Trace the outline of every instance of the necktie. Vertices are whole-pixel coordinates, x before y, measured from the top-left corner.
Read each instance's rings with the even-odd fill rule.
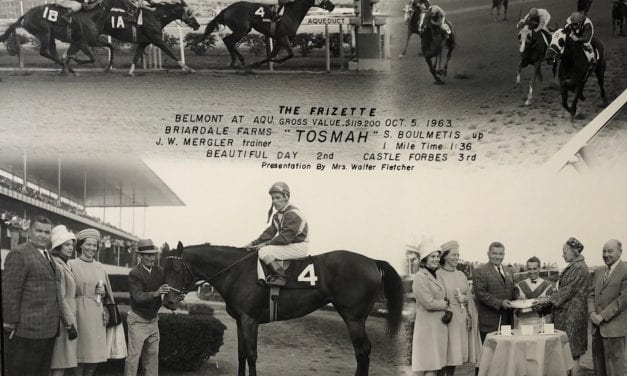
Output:
[[[498,268],[498,270],[503,280],[504,282],[505,280],[505,276],[501,265],[499,265]]]
[[[605,271],[603,279],[603,283],[605,284],[609,278],[610,274],[610,270],[611,270],[609,266],[607,266]]]
[[[55,269],[53,263],[53,262],[50,257],[48,252],[44,248],[43,253],[44,255],[51,267],[54,273]]]

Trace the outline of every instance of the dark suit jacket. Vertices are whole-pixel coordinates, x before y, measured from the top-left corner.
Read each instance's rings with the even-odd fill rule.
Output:
[[[588,301],[588,311],[597,313],[602,315],[604,320],[599,327],[593,325],[593,334],[599,329],[602,337],[622,337],[627,335],[627,266],[624,262],[620,261],[605,284],[603,278],[605,273],[605,269],[598,269],[595,273],[593,284],[593,288]]]
[[[513,275],[504,267],[505,278],[505,282],[500,274],[490,263],[478,266],[473,277],[473,286],[479,318],[479,330],[483,332],[489,332],[498,330],[499,317],[501,317],[501,324],[506,325],[511,324],[512,320],[512,314],[511,310],[505,310],[500,307],[503,300],[512,300],[514,291]]]
[[[2,297],[3,319],[4,323],[16,323],[16,335],[24,338],[37,339],[51,338],[56,336],[59,326],[60,318],[59,297],[60,271],[56,269],[56,264],[53,260],[52,266],[34,245],[28,242],[20,245],[8,254],[5,261],[5,268],[2,274]]]

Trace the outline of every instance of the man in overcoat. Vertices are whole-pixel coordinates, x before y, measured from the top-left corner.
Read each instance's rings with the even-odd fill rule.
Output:
[[[625,350],[625,337],[627,333],[627,266],[621,261],[622,245],[618,240],[610,240],[603,246],[603,258],[606,266],[595,272],[592,291],[588,303],[589,317],[593,324],[592,329],[593,336],[592,341],[593,363],[596,376],[625,376],[624,362]]]
[[[28,241],[20,245],[8,254],[5,263],[5,268],[2,274],[2,293],[3,329],[6,334],[5,349],[5,369],[8,376],[36,375],[47,376],[50,370],[54,343],[60,326],[60,311],[58,286],[59,272],[47,249],[50,242],[52,222],[44,216],[38,216],[31,221],[28,231]]]

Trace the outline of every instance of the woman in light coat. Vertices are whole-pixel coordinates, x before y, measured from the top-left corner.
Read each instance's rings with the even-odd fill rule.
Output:
[[[443,315],[448,306],[445,287],[436,277],[436,271],[439,267],[440,251],[432,245],[420,247],[428,252],[420,262],[420,267],[414,278],[412,287],[416,300],[416,316],[413,335],[412,358],[412,370],[416,375],[435,376],[437,371],[441,369],[446,365],[447,353],[448,332],[447,324],[442,322]]]
[[[54,228],[51,233],[51,251],[52,259],[57,263],[57,268],[60,272],[58,277],[59,283],[59,300],[61,308],[62,319],[60,324],[59,335],[56,337],[53,352],[51,367],[51,376],[64,376],[65,370],[77,367],[77,341],[76,300],[75,302],[76,286],[71,268],[67,263],[73,252],[76,239],[73,233],[69,232],[64,225],[59,225]]]

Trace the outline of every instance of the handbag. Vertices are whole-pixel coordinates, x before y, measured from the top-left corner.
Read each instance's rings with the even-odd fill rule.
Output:
[[[108,359],[122,359],[128,356],[124,327],[121,323],[120,325],[106,328],[106,338],[108,353]]]
[[[447,308],[444,313],[441,319],[441,321],[445,324],[449,324],[451,321],[453,316],[453,312]]]
[[[108,318],[107,322],[106,327],[111,327],[116,326],[122,323],[121,315],[120,315],[117,303],[107,303],[109,304],[104,304],[104,306],[108,313]]]

